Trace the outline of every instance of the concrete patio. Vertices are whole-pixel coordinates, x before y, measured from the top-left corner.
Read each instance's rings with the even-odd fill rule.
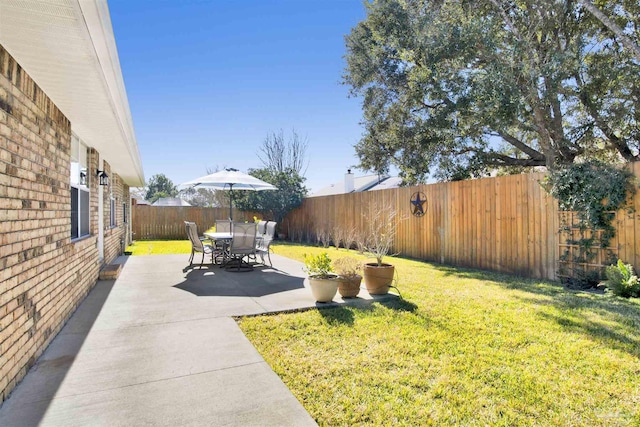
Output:
[[[274,268],[260,267],[249,273],[228,272],[213,265],[186,269],[188,255],[158,255],[118,258],[125,265],[116,281],[99,281],[24,379],[0,408],[0,426],[123,425],[261,425],[315,425],[314,421],[242,333],[232,317],[323,306],[328,304],[316,304],[306,286],[301,263],[273,255]],[[360,298],[345,301],[349,304],[367,304],[371,297],[362,289]],[[333,304],[345,304],[338,295]]]

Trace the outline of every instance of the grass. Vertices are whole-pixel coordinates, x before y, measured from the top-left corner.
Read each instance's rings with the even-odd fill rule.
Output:
[[[134,241],[132,245],[128,246],[126,250],[132,252],[132,255],[138,256],[143,255],[172,254],[191,254],[191,243],[187,240],[137,240],[139,241]]]
[[[188,239],[183,240],[137,240],[127,247],[126,251],[131,252],[131,254],[135,256],[166,254],[191,254],[191,244]],[[286,256],[289,245],[283,244],[273,244],[272,247],[276,253]],[[215,231],[215,227],[214,227],[206,231]],[[278,246],[281,250],[277,250]]]
[[[145,255],[170,254],[191,254],[191,244],[188,239],[184,240],[137,240],[127,247],[126,251],[132,252],[132,255],[138,256]],[[207,230],[207,232],[215,232],[215,226]]]
[[[399,275],[398,286],[405,300],[374,304],[366,309],[345,307],[238,319],[240,327],[274,370],[320,425],[640,425],[640,304],[636,301],[595,294],[568,291],[555,284],[499,274],[452,268],[399,258],[386,258],[395,264]],[[292,245],[277,245],[274,252],[302,261],[304,253],[316,254],[324,249]],[[331,248],[327,250],[332,258],[347,254],[347,250]]]

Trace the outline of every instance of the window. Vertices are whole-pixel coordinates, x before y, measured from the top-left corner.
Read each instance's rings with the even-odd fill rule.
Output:
[[[123,218],[123,223],[126,224],[127,222],[127,207],[126,203],[124,203],[122,204]]]
[[[76,135],[72,135],[71,148],[70,182],[71,186],[71,236],[72,240],[89,235],[90,231],[89,228],[89,196],[87,162],[87,147],[79,139]]]

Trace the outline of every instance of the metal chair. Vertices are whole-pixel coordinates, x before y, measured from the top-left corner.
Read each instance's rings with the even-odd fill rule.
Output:
[[[277,223],[273,221],[266,222],[265,232],[260,239],[257,239],[256,244],[256,253],[260,255],[263,264],[265,264],[264,254],[266,254],[268,258],[270,267],[272,267],[272,262],[270,258],[270,246],[275,234],[275,230]]]
[[[189,259],[189,263],[190,267],[194,258],[195,253],[202,253],[202,259],[200,265],[202,267],[204,260],[205,255],[212,255],[212,262],[213,262],[215,250],[213,246],[209,244],[205,243],[199,238],[197,229],[197,225],[193,222],[185,221],[187,235],[191,243],[192,247],[191,255]]]
[[[199,235],[198,237],[200,241],[204,242],[202,243],[207,243],[207,241],[210,245],[212,243],[210,238],[209,240],[209,238],[205,236],[201,236]],[[191,222],[188,221],[184,221],[185,225],[185,226]],[[197,223],[196,225],[196,231],[197,229]]]
[[[215,220],[215,232],[222,232],[231,233],[232,229],[232,223],[228,220]],[[228,248],[228,241],[215,241],[216,250],[219,251],[223,256],[223,260],[226,255]]]
[[[253,254],[249,256],[249,259],[251,259],[255,262],[257,262],[257,258],[256,256],[258,252],[258,248],[261,246],[261,242],[264,237],[265,237],[267,221],[263,220],[262,220],[257,223],[256,247],[256,253]],[[264,265],[264,261],[263,259],[263,263]]]
[[[232,230],[232,223],[228,220],[216,220],[215,224],[216,232],[229,232],[229,234]]]
[[[259,236],[263,236],[266,232],[266,226],[268,221],[267,221],[262,220],[257,223],[257,235]]]
[[[257,229],[255,223],[246,223],[234,222],[232,226],[232,239],[228,249],[228,254],[229,260],[226,265],[226,269],[233,271],[250,271],[254,268],[252,265],[244,261],[244,258],[253,255],[255,256],[256,250],[256,239]]]

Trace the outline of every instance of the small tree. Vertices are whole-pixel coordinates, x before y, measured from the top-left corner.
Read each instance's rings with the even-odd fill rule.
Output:
[[[272,184],[277,187],[277,190],[256,192],[250,191],[238,192],[234,192],[234,201],[237,208],[242,210],[257,211],[271,218],[281,224],[285,216],[292,210],[300,206],[307,193],[307,189],[303,185],[305,178],[301,176],[294,170],[287,170],[283,172],[279,172],[269,169],[251,169],[249,174],[264,181]]]
[[[380,205],[377,203],[372,203],[369,208],[365,213],[366,232],[361,235],[364,240],[357,245],[363,247],[365,252],[376,258],[377,266],[383,265],[383,257],[388,255],[392,249],[397,230],[396,225],[397,212],[393,206],[389,205]]]
[[[156,174],[151,177],[146,186],[146,192],[145,199],[151,203],[152,203],[163,197],[175,197],[178,193],[177,187],[173,183],[172,181],[163,174]]]
[[[261,147],[258,156],[265,168],[278,172],[285,172],[291,170],[295,171],[299,175],[304,176],[308,162],[306,159],[307,139],[300,137],[296,131],[292,130],[291,135],[287,141],[281,129],[278,133],[273,132],[266,137]]]

